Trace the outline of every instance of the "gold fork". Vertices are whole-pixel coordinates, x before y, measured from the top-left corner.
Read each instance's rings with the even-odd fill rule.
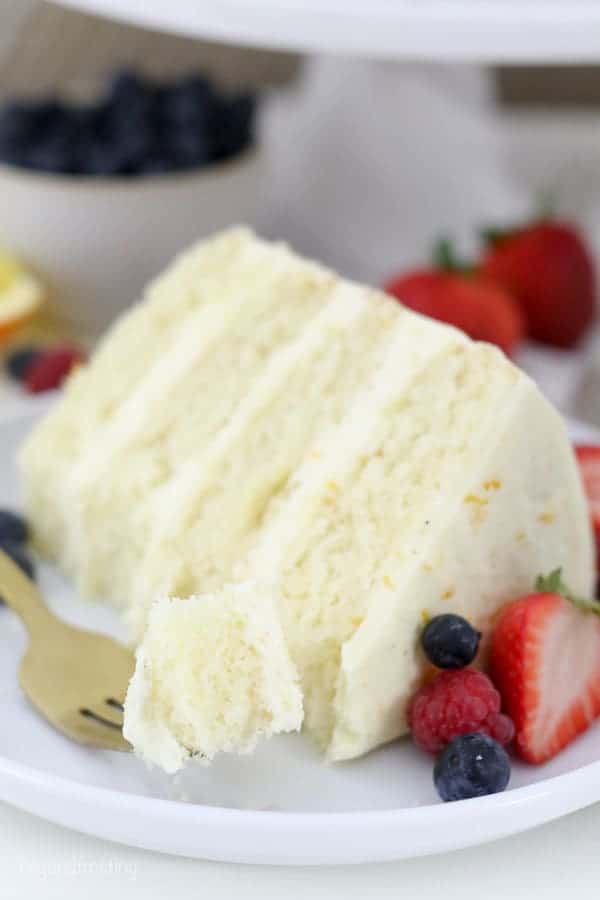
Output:
[[[113,750],[131,750],[131,745],[122,737],[122,716],[125,693],[134,668],[134,656],[128,649],[106,636],[82,630],[66,624],[50,612],[37,588],[12,559],[0,549],[0,597],[21,618],[29,633],[29,645],[20,665],[18,682],[35,708],[57,729],[68,737],[82,744]]]

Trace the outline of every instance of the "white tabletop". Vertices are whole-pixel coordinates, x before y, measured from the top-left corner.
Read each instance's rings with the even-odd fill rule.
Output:
[[[0,870],[2,874],[2,900],[105,900],[109,896],[134,900],[166,900],[178,895],[206,900],[235,897],[286,900],[297,898],[382,898],[432,900],[481,900],[482,896],[491,900],[529,900],[536,895],[552,900],[568,896],[576,900],[597,899],[600,880],[600,805],[525,834],[478,848],[441,856],[388,864],[353,867],[299,868],[277,868],[238,866],[174,858],[126,848],[76,834],[0,805]]]

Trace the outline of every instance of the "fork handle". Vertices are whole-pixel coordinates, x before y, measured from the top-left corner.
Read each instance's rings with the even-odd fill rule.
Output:
[[[33,582],[9,556],[0,549],[0,598],[20,617],[30,634],[42,627],[47,628],[56,622],[56,618],[50,611],[44,602],[42,596],[35,586]]]

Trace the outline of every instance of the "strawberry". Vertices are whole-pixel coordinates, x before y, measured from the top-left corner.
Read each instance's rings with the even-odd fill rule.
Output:
[[[596,540],[597,558],[598,568],[600,572],[600,446],[580,445],[575,448],[589,505],[592,523]]]
[[[436,257],[437,265],[431,268],[415,270],[392,278],[384,287],[387,292],[415,311],[459,328],[474,339],[496,344],[508,355],[513,355],[524,334],[524,321],[518,305],[506,291],[486,278],[457,267],[450,258],[446,242],[439,245]]]
[[[595,272],[591,254],[578,230],[570,223],[548,220],[544,220],[512,232],[501,233],[487,232],[490,243],[479,268],[479,273],[502,286],[516,298],[526,319],[528,334],[535,340],[561,348],[570,348],[578,342],[594,319],[596,303]]]
[[[522,759],[531,763],[542,763],[553,757],[582,732],[600,715],[600,620],[588,613],[600,614],[600,604],[595,601],[572,597],[561,581],[561,569],[544,578],[538,578],[536,592],[515,601],[505,608],[492,635],[490,651],[490,674],[502,698],[503,709],[515,725],[515,750]]]

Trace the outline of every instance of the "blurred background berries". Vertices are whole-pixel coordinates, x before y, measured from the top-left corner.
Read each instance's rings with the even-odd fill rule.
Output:
[[[516,355],[524,339],[561,350],[573,349],[587,336],[594,324],[597,313],[597,289],[594,257],[587,237],[576,224],[547,217],[510,228],[487,228],[481,233],[485,243],[477,258],[466,263],[456,261],[449,241],[443,240],[437,243],[432,265],[397,273],[383,285],[387,292],[415,311],[459,328],[472,338],[495,344],[509,356]]]
[[[0,109],[0,162],[50,173],[96,176],[153,174],[200,168],[238,155],[254,144],[256,97],[250,93],[224,93],[203,75],[188,75],[168,84],[161,84],[145,79],[129,70],[121,70],[114,75],[102,96],[94,104],[76,105],[54,98],[33,102],[7,101]]]
[[[37,394],[52,390],[58,389],[73,369],[85,361],[85,353],[77,344],[65,343],[47,347],[27,346],[18,348],[8,354],[5,360],[5,370],[10,377],[21,384],[28,393]]]

